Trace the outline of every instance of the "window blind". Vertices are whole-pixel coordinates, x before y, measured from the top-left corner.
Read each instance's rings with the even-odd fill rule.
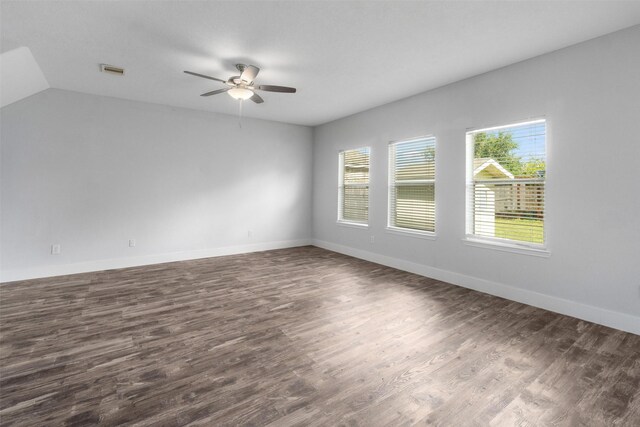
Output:
[[[546,124],[544,120],[529,122],[474,131],[467,134],[468,153],[467,168],[467,234],[483,238],[510,241],[531,246],[545,246],[545,232],[544,228],[545,214],[546,146]]]
[[[431,232],[435,232],[435,138],[430,137],[393,143],[389,145],[389,226],[395,228]]]
[[[364,224],[368,224],[369,196],[369,177],[370,149],[367,147],[352,150],[342,151],[339,156],[340,160],[339,195],[339,206],[338,219],[341,221]]]

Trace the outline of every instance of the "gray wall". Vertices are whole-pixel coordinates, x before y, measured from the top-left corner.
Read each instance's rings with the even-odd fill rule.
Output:
[[[244,118],[240,130],[237,117],[194,111],[51,89],[1,109],[1,267],[4,280],[66,273],[230,253],[307,243],[310,236],[312,130],[306,127]],[[61,244],[62,254],[50,255],[50,245]],[[136,239],[137,247],[128,248],[128,239]]]
[[[314,182],[313,235],[318,245],[365,258],[444,279],[463,285],[640,333],[640,237],[640,140],[638,130],[640,115],[640,25],[632,28],[320,126],[314,129]],[[465,129],[504,124],[545,116],[548,122],[547,226],[549,259],[470,246],[462,242],[465,234]],[[389,141],[431,134],[437,137],[437,241],[388,233],[385,229],[387,218],[387,148]],[[336,225],[338,168],[338,150],[371,146],[370,228],[365,230]]]

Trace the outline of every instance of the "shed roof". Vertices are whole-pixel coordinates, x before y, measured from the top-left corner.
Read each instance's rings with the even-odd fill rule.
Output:
[[[506,169],[499,163],[495,160],[491,158],[475,158],[473,164],[474,171],[473,172],[474,177],[483,171],[487,173],[496,178],[503,178],[514,179],[514,175]]]

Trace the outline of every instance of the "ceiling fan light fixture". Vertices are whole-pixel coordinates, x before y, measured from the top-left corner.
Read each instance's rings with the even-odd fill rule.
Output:
[[[226,92],[233,98],[236,99],[245,100],[250,98],[255,94],[250,89],[239,87],[235,87],[231,89]]]

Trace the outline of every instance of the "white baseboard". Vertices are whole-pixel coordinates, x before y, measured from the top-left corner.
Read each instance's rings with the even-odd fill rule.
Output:
[[[329,242],[313,239],[312,244],[318,247],[398,269],[500,297],[584,320],[640,335],[640,317],[613,311],[519,288],[466,275],[386,256]]]
[[[78,263],[58,265],[53,265],[23,269],[7,270],[0,272],[0,283],[22,280],[57,276],[138,266],[221,256],[270,250],[309,245],[312,243],[310,239],[295,240],[271,242],[188,251],[167,253],[125,258],[107,259]]]

